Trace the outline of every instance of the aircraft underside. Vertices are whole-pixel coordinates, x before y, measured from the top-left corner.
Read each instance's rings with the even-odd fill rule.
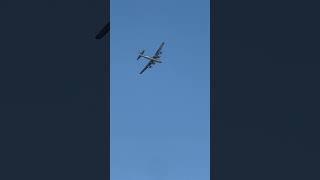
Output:
[[[153,67],[151,66],[157,63],[163,63],[160,60],[160,54],[162,54],[161,50],[164,44],[164,41],[160,46],[156,52],[152,57],[148,56],[145,56],[144,54],[145,50],[140,51],[140,52],[137,59],[138,61],[141,57],[148,60],[149,60],[149,62],[140,73],[141,75],[146,69],[151,68]]]

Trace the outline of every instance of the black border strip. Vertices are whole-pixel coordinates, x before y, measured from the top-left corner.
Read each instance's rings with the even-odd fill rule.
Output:
[[[105,3],[107,3],[103,6],[106,8],[105,12],[105,16],[107,25],[102,29],[101,33],[98,34],[96,38],[99,39],[99,34],[102,35],[100,39],[106,35],[109,36],[109,37],[105,38],[106,47],[105,58],[105,63],[104,67],[105,67],[104,73],[105,79],[105,121],[104,142],[105,146],[104,161],[105,170],[104,179],[106,180],[110,180],[110,32],[110,0],[106,0]]]

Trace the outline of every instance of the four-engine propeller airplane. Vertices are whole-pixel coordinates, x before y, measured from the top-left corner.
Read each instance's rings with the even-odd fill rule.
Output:
[[[160,56],[162,53],[162,51],[161,51],[164,45],[164,42],[162,42],[160,46],[156,52],[152,57],[148,56],[145,56],[144,54],[145,50],[142,50],[139,54],[138,58],[136,59],[138,60],[142,57],[150,61],[148,63],[140,73],[141,75],[146,69],[151,68],[153,67],[151,66],[157,63],[162,63],[162,61],[160,61]]]

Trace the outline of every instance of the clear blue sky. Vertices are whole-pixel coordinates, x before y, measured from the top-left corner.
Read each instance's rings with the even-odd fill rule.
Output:
[[[111,0],[111,132],[111,180],[209,180],[210,136],[210,44],[210,0],[195,1],[191,0],[180,1],[176,0]],[[153,55],[163,40],[166,44],[163,49],[162,59],[163,63],[155,65],[152,69],[147,69],[141,76],[139,73],[148,61],[137,61],[138,50],[146,49],[145,55]]]

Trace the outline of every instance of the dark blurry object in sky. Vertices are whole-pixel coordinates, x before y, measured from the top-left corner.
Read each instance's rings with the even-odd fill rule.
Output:
[[[140,73],[141,75],[147,68],[151,68],[153,64],[159,63],[163,63],[160,60],[160,56],[162,53],[162,51],[161,50],[164,45],[164,42],[162,42],[160,46],[156,52],[152,57],[149,56],[145,56],[143,55],[145,51],[146,50],[142,50],[139,54],[138,58],[136,59],[138,60],[142,57],[149,60],[149,62]]]
[[[102,39],[108,32],[109,34],[110,28],[110,22],[108,22],[106,26],[105,24],[105,27],[96,35],[96,39]]]

